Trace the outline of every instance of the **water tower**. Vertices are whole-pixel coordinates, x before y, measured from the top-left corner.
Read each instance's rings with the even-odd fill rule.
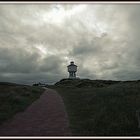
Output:
[[[66,67],[68,67],[69,77],[69,78],[74,79],[76,78],[77,67],[72,60],[70,63],[71,64]]]

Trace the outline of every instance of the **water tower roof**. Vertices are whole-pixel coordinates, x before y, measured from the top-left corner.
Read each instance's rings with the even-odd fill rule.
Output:
[[[74,65],[74,61],[71,61],[70,64],[73,65]]]
[[[74,64],[74,61],[71,61],[69,66],[68,64],[68,68],[70,66],[76,66],[76,67],[78,66]]]

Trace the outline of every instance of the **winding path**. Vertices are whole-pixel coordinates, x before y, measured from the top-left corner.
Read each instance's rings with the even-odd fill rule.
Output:
[[[40,97],[40,98],[30,105],[24,112],[16,114],[13,118],[13,119],[6,122],[2,125],[0,127],[0,136],[69,136],[71,135],[69,127],[68,117],[66,112],[65,109],[63,101],[59,94],[54,90],[50,89],[46,89],[46,90]]]

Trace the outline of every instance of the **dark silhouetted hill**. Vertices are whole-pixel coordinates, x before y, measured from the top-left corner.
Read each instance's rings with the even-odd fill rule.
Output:
[[[83,79],[63,79],[58,82],[54,84],[56,85],[54,86],[59,86],[74,87],[80,87],[78,88],[87,87],[103,87],[111,85],[120,83],[122,81],[118,81],[106,80],[97,80]]]

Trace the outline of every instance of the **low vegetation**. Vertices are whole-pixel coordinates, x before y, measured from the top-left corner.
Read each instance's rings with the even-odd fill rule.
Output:
[[[140,81],[127,81],[125,82],[117,81],[87,80],[89,79],[83,80],[70,80],[64,79],[57,83],[56,83],[54,87],[59,93],[62,97],[66,106],[67,111],[69,116],[70,123],[70,127],[73,135],[80,136],[139,136],[140,128],[138,128],[138,121],[136,116],[136,112],[140,107]]]
[[[28,86],[24,85],[20,85],[16,84],[8,83],[1,82],[0,85],[0,124],[1,124],[5,121],[12,118],[12,116],[13,116],[18,112],[24,111],[30,104],[38,98],[39,98],[42,93],[44,90],[43,88],[39,87]]]

